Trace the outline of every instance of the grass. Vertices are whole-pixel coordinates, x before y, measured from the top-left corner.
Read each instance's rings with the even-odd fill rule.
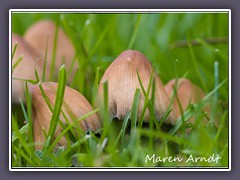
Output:
[[[18,13],[12,15],[12,31],[22,35],[31,24],[42,19],[50,19],[54,21],[65,30],[72,42],[77,53],[75,59],[79,68],[74,78],[68,85],[82,93],[92,105],[94,105],[99,81],[109,64],[123,51],[127,49],[135,49],[144,53],[153,64],[164,85],[172,78],[185,76],[204,90],[207,96],[197,104],[190,104],[187,110],[183,112],[183,117],[179,118],[175,126],[166,125],[163,123],[169,112],[160,120],[155,117],[153,108],[154,98],[146,99],[144,103],[144,109],[150,109],[150,124],[143,123],[144,114],[137,120],[137,109],[139,101],[140,91],[136,90],[132,109],[123,120],[110,119],[107,108],[108,96],[108,84],[104,83],[104,109],[95,109],[91,112],[75,120],[73,124],[61,124],[63,131],[58,138],[52,139],[56,126],[59,122],[59,116],[63,99],[63,94],[68,75],[70,70],[63,67],[58,70],[58,84],[57,100],[54,106],[50,108],[53,113],[50,131],[46,132],[47,138],[44,148],[40,151],[34,150],[31,110],[31,95],[27,92],[26,106],[20,98],[20,105],[13,104],[12,107],[20,106],[20,108],[12,108],[12,130],[11,145],[12,167],[186,167],[228,167],[229,140],[228,133],[229,112],[228,107],[229,100],[228,83],[228,44],[223,38],[228,38],[228,13],[190,13],[116,14],[70,14]],[[100,131],[101,136],[92,132],[85,134],[76,124],[83,119],[98,111],[103,120],[103,127]],[[176,157],[186,159],[191,155],[196,156],[208,157],[219,154],[221,158],[218,163],[201,161],[195,162],[189,161],[157,162],[149,161],[145,162],[146,155],[154,155],[164,157]],[[65,149],[61,147],[54,150],[54,146],[63,135],[69,140],[69,144]],[[26,84],[31,83],[39,83],[40,88],[41,81],[45,81],[45,72],[40,78],[36,71],[36,79],[28,80]],[[155,85],[153,77],[147,90],[140,87],[146,98],[151,92],[151,87]],[[219,121],[219,125],[215,127],[210,123],[206,124],[202,123],[204,118],[208,118],[209,122]],[[52,79],[56,71],[53,67],[56,54],[53,52],[51,69]],[[212,111],[207,115],[203,108],[211,103]],[[196,120],[192,125],[187,122],[192,116]],[[12,67],[16,68],[21,61],[22,56]],[[192,126],[190,133],[186,134],[186,128]],[[17,44],[13,49],[13,57],[17,48]],[[56,52],[56,39],[53,47]],[[71,144],[69,139],[74,140]],[[48,53],[46,50],[45,57]]]

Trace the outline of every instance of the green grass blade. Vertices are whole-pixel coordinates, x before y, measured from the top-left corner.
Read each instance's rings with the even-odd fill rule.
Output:
[[[26,102],[27,108],[28,122],[29,126],[28,131],[28,142],[29,144],[34,142],[33,137],[33,126],[32,111],[32,98],[30,94],[29,94],[27,82],[26,82],[25,86],[26,90]],[[34,147],[31,148],[32,152],[34,151]]]
[[[26,122],[28,123],[28,116],[26,110],[22,101],[20,97],[19,96],[19,100],[23,114]]]
[[[28,79],[25,79],[12,77],[12,80],[17,80],[27,82],[33,84],[37,84],[37,81]]]
[[[221,118],[220,122],[220,126],[219,126],[218,130],[214,139],[215,142],[217,142],[217,140],[218,140],[221,133],[224,127],[224,121],[226,120],[228,113],[229,112],[225,111]]]
[[[97,67],[95,78],[93,88],[93,90],[92,103],[91,103],[94,107],[94,102],[97,94],[99,81],[99,75],[100,77],[99,73],[99,69],[101,68]]]
[[[74,68],[76,65],[76,59],[77,61],[76,55],[72,58],[71,63],[69,69],[67,69],[68,73],[68,76],[71,76],[73,72]]]
[[[95,44],[91,51],[90,50],[89,56],[92,57],[95,53],[96,51],[103,42],[104,38],[105,37],[112,26],[113,21],[114,19],[114,15],[112,18],[108,23],[102,32]]]
[[[18,46],[18,43],[15,43],[12,54],[11,59],[13,60],[14,57]]]
[[[137,70],[137,75],[140,86],[143,93],[146,98],[147,96],[147,94],[144,88],[139,74],[138,69]]]
[[[52,105],[47,96],[41,84],[41,83],[40,81],[39,86],[40,90],[45,101],[48,107],[53,114],[54,109],[53,105]],[[65,120],[65,122],[67,125],[70,124],[70,123],[65,113],[61,110],[61,112]],[[61,128],[64,128],[64,124],[59,121],[59,126],[60,124]],[[71,114],[71,117],[74,117],[74,114],[73,116],[71,110],[69,110],[68,113]],[[75,132],[71,131],[72,134],[75,134],[73,133]],[[46,137],[47,139],[47,136]]]
[[[203,79],[198,68],[199,66],[196,59],[193,49],[192,45],[190,41],[190,37],[188,37],[188,45],[191,58],[191,59],[193,63],[194,68],[196,73],[197,74],[202,86],[204,91],[207,92],[207,89],[206,84]]]
[[[60,139],[72,128],[78,123],[86,118],[91,115],[97,112],[99,109],[96,109],[92,111],[79,118],[72,123],[67,126],[61,133],[54,141],[48,149],[47,152],[51,152],[51,151],[57,144]]]
[[[41,82],[38,83],[38,84],[43,97],[48,106],[48,107],[53,114],[53,107],[50,102],[42,86]]]
[[[47,62],[48,50],[48,41],[49,37],[47,36],[46,44],[44,56],[44,63],[42,77],[42,81],[45,82],[46,80],[46,66]]]
[[[23,59],[23,57],[21,55],[17,60],[12,66],[12,73],[13,73],[15,69],[18,65]]]
[[[34,72],[36,80],[36,82],[39,82],[40,81],[38,73],[35,67],[34,68]]]
[[[207,103],[208,98],[210,98],[213,94],[214,96],[215,91],[216,91],[225,84],[227,80],[222,81],[215,89],[210,92],[210,93],[206,95],[200,103],[196,104],[189,109],[185,111],[183,115],[186,117],[184,117],[185,121],[186,121],[192,117],[196,111],[198,111],[204,107]],[[180,117],[176,122],[175,126],[169,131],[169,134],[173,135],[174,134],[175,134],[182,124],[182,118]]]
[[[61,110],[61,109],[63,102],[64,93],[66,84],[67,77],[66,76],[66,69],[64,65],[60,68],[58,78],[59,76],[58,85],[56,99],[53,110],[53,114],[51,120],[50,126],[48,134],[48,137],[51,137],[51,140],[53,137],[58,123]]]
[[[32,153],[32,152],[26,141],[21,134],[19,130],[19,128],[17,122],[17,121],[13,115],[12,118],[12,128],[15,133],[15,136],[16,134],[18,141],[19,139],[19,142],[29,155],[33,154]]]
[[[30,157],[29,159],[29,156],[25,154],[23,150],[21,149],[16,149],[15,147],[15,152],[16,150],[19,154],[20,156],[21,154],[21,158],[25,159],[28,163],[29,165],[27,166],[30,166],[35,167],[36,165],[31,159]]]
[[[129,43],[127,49],[131,49],[132,48],[134,43],[136,39],[137,33],[139,29],[140,23],[141,22],[142,14],[137,14],[137,20],[135,26],[134,31],[132,35]]]
[[[150,137],[150,136],[153,137],[158,138],[165,139],[169,141],[176,142],[174,143],[180,144],[191,145],[191,143],[183,138],[182,138],[175,136],[172,135],[168,133],[165,133],[161,131],[154,131],[147,129],[138,129],[139,133],[143,134],[141,135],[146,135]]]
[[[122,130],[121,140],[121,144],[122,150],[125,146],[125,136],[127,125],[129,121],[131,115],[131,111],[129,112],[128,112],[123,121],[122,127],[121,131]]]
[[[22,127],[21,128],[20,130],[19,128],[19,132],[23,137],[23,134],[26,134],[28,132],[29,124],[27,124]],[[16,141],[18,138],[15,132],[15,130],[12,134],[12,143]]]
[[[213,125],[215,121],[214,114],[215,116],[217,108],[218,100],[218,91],[215,91],[213,98],[212,104],[211,113],[210,124]],[[214,87],[216,88],[218,86],[219,82],[219,70],[218,63],[216,60],[214,63]]]
[[[109,117],[108,106],[108,83],[107,81],[103,83],[103,92],[104,90],[103,97],[103,105],[102,109],[103,107],[102,111],[103,125],[103,133],[101,137],[101,141],[102,143],[105,137],[106,137],[109,130],[110,121]]]
[[[140,90],[138,89],[136,89],[133,102],[132,106],[131,121],[131,130],[135,128],[136,128],[137,121],[138,117],[138,109],[140,97]]]
[[[79,65],[79,67],[81,63],[79,57],[82,53],[87,62],[92,62],[90,61],[89,60],[89,56],[88,52],[87,52],[82,40],[80,36],[77,36],[77,37],[74,35],[75,33],[72,27],[70,27],[69,22],[68,24],[67,19],[65,15],[61,15],[61,21],[66,31],[69,36],[70,40],[71,38],[71,42],[72,42],[76,52],[75,57],[78,61]],[[84,66],[81,68],[85,68],[85,59],[82,64]]]
[[[151,109],[151,106],[153,106],[154,109],[154,105],[150,105],[152,104],[149,102],[149,98],[152,86],[153,86],[153,81],[154,69],[152,68],[149,82],[147,90],[147,93],[144,88],[140,77],[138,71],[137,73],[138,79],[140,86],[145,98],[144,103],[143,109],[141,114],[141,118],[140,116],[138,127],[142,127],[143,122],[144,120],[144,116],[147,109],[147,108]],[[155,116],[154,114],[154,121],[157,121]],[[157,127],[160,127],[157,125],[156,123]],[[152,112],[155,114],[154,111]]]
[[[50,80],[52,80],[54,76],[55,69],[56,59],[57,47],[58,39],[59,23],[57,23],[55,28],[54,37],[53,47],[53,51],[51,59],[51,63],[50,74]]]

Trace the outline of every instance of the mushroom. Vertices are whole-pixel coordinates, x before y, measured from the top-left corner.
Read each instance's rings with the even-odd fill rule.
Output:
[[[189,104],[197,103],[201,101],[205,96],[205,94],[201,88],[196,85],[195,85],[189,80],[184,78],[180,78],[178,79],[177,90],[177,95],[179,99],[183,112],[186,110]],[[170,80],[165,86],[165,89],[169,97],[172,95],[174,88],[177,82],[176,79],[172,79],[174,80]],[[181,112],[180,107],[176,98],[176,95],[174,98],[173,104],[175,111],[177,115],[177,119],[181,117],[182,116]],[[188,121],[192,123],[194,122],[194,117],[193,117]],[[209,111],[209,107],[206,107],[205,109],[208,113]]]
[[[32,101],[33,109],[32,107],[33,115],[33,127],[34,133],[35,149],[39,150],[42,149],[43,143],[45,142],[45,138],[44,131],[47,133],[49,129],[52,113],[47,104],[43,96],[38,83],[32,87]],[[66,116],[69,123],[71,123],[89,112],[93,111],[92,107],[83,95],[77,91],[71,88],[66,86],[65,89],[62,107],[62,110]],[[95,113],[78,122],[80,127],[84,132],[91,131],[95,132],[102,127],[98,117],[96,113]],[[54,82],[45,82],[41,84],[43,89],[51,105],[54,106],[58,84]],[[63,136],[58,143],[58,146],[67,146],[67,139]],[[55,132],[55,139],[61,133],[62,129],[59,125]],[[60,120],[64,123],[66,123],[66,119],[64,117],[62,113],[60,115]]]
[[[54,48],[54,41],[56,25],[55,23],[49,20],[42,20],[35,23],[28,28],[24,35],[25,40],[30,44],[43,56],[45,55],[46,47],[46,46],[48,42],[47,57],[47,67],[50,69],[52,61],[52,57]],[[63,63],[67,67],[65,68],[69,69],[71,64],[74,59],[75,54],[75,50],[73,45],[68,37],[65,33],[63,29],[59,26],[58,30],[57,39],[56,54],[55,69],[59,69]],[[78,66],[74,66],[73,71],[70,77],[72,77],[75,72]]]
[[[141,52],[134,50],[126,50],[119,55],[109,66],[105,72],[100,82],[98,91],[99,97],[98,103],[103,101],[103,84],[106,80],[108,83],[108,107],[110,116],[113,118],[123,119],[126,115],[131,110],[136,89],[140,89],[140,97],[138,109],[138,120],[140,117],[143,109],[145,98],[142,90],[140,84],[138,77],[137,72],[138,71],[144,90],[147,91],[150,79],[151,73],[153,69],[151,64],[145,56]],[[169,97],[166,93],[163,85],[158,75],[157,75],[155,71],[153,73],[153,77],[155,81],[155,99],[154,106],[155,114],[157,119],[161,119],[165,114],[170,103]],[[174,110],[173,112],[172,110],[167,118],[167,122],[173,122],[175,118]],[[147,122],[149,121],[149,110],[147,109],[144,116],[144,121]],[[152,96],[150,92],[149,100]]]
[[[15,64],[15,68],[12,71],[12,102],[17,103],[19,102],[19,97],[21,98],[24,103],[25,100],[25,83],[23,80],[35,80],[35,76],[34,69],[35,67],[38,73],[40,77],[41,75],[42,77],[42,71],[44,63],[43,59],[40,54],[37,53],[22,37],[16,34],[12,33],[12,52],[16,43],[18,43],[18,45],[14,56],[12,60],[12,68]],[[22,57],[20,61],[18,60]],[[31,86],[31,84],[28,85]]]

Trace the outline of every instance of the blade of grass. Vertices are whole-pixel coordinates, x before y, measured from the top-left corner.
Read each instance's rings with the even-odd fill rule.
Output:
[[[153,79],[152,88],[152,93],[151,91],[152,96],[150,100],[152,106],[151,107],[150,113],[149,128],[150,130],[154,130],[154,122],[157,124],[159,122],[155,122],[154,120],[155,112],[154,106],[155,104],[155,89],[156,91],[155,87],[156,83],[155,85],[155,79]],[[151,152],[153,149],[153,137],[151,136],[150,135],[148,144],[148,148]]]
[[[53,114],[54,109],[53,106],[49,100],[42,86],[41,82],[38,83],[38,84],[43,97],[48,107]],[[70,123],[65,113],[61,110],[61,112],[65,120],[65,122],[67,125],[70,124]],[[71,109],[69,109],[68,113],[70,116],[71,117],[75,118],[74,114],[71,112]],[[58,121],[58,122],[62,129],[63,127],[64,129],[64,124],[60,121]],[[74,131],[71,130],[71,133],[74,134]],[[47,139],[47,136],[46,137]]]
[[[28,116],[26,110],[22,101],[20,97],[19,96],[19,100],[23,114],[26,122],[28,123]]]
[[[44,58],[44,63],[42,77],[42,81],[45,82],[46,80],[46,66],[47,62],[48,50],[48,42],[49,36],[47,35],[46,45],[45,49]]]
[[[225,111],[221,118],[220,122],[220,126],[219,127],[215,137],[214,136],[214,141],[217,142],[217,140],[218,140],[221,133],[224,127],[224,122],[227,117],[228,113],[229,112]]]
[[[57,47],[58,39],[59,21],[56,25],[54,35],[53,49],[53,53],[51,58],[51,62],[50,75],[50,80],[53,80],[55,70],[56,58]]]
[[[90,57],[92,57],[95,53],[99,46],[102,44],[105,37],[112,26],[113,22],[114,18],[115,20],[114,16],[113,16],[108,23],[104,29],[96,42],[94,46],[91,50],[89,54]]]
[[[28,86],[27,81],[25,85],[26,91],[26,102],[27,108],[28,122],[29,126],[28,131],[28,142],[29,144],[34,142],[33,137],[33,128],[32,113],[32,98],[28,91]],[[33,146],[31,150],[33,154],[34,151],[34,147]]]
[[[181,102],[180,101],[177,91],[179,84],[178,86],[178,78],[176,78],[176,82],[174,88],[174,94],[177,101],[177,104],[180,110],[181,116],[182,124],[185,128],[185,120],[183,114],[184,113]],[[184,127],[183,130],[184,132]],[[180,83],[181,83],[180,81],[179,85]]]
[[[77,86],[80,86],[78,85],[82,83],[79,83],[80,77],[80,70],[78,67],[77,70],[76,70],[72,81],[70,87],[74,88],[75,89],[81,89]]]
[[[36,80],[36,82],[39,82],[40,78],[39,80],[39,77],[38,73],[35,67],[34,68],[34,72]]]
[[[92,104],[91,102],[92,106],[94,106],[94,102],[97,94],[99,81],[99,75],[100,77],[99,73],[99,69],[101,68],[97,67],[95,78],[93,88],[93,89]]]
[[[144,105],[141,115],[139,122],[139,123],[138,127],[142,127],[143,122],[145,113],[148,106],[149,101],[148,97],[149,98],[150,89],[152,85],[153,71],[153,70],[152,68],[150,78],[147,90],[147,93],[145,90],[142,83],[140,76],[137,69],[137,72],[138,80],[142,91],[144,95],[145,99],[144,101]]]
[[[15,43],[12,54],[11,59],[13,60],[14,57],[18,46],[18,43]]]
[[[140,86],[143,93],[146,98],[147,96],[147,94],[144,88],[139,74],[138,69],[137,70],[137,75]]]
[[[72,27],[70,27],[68,22],[67,21],[66,16],[62,14],[61,17],[61,21],[68,35],[72,42],[76,52],[75,57],[77,59],[80,69],[83,69],[84,71],[85,67],[86,61],[90,63],[89,65],[91,66],[91,63],[88,52],[87,52],[82,40],[80,36],[74,36],[75,32],[73,31]],[[80,56],[82,53],[84,57],[84,61],[82,63],[80,60]]]
[[[17,60],[12,66],[12,73],[13,73],[15,69],[18,65],[23,59],[23,56],[20,56]]]
[[[218,91],[217,89],[214,93],[213,97],[211,112],[210,124],[211,125],[213,125],[215,121],[215,117],[214,116],[216,113],[218,101]],[[214,87],[216,88],[218,86],[219,82],[219,74],[218,63],[216,60],[214,63]]]
[[[66,70],[65,65],[62,65],[61,69],[60,67],[58,78],[59,76],[58,85],[56,99],[53,110],[53,114],[51,120],[50,126],[48,134],[48,138],[49,137],[52,139],[54,136],[55,131],[59,120],[59,116],[61,111],[62,103],[63,105],[63,100],[65,89],[67,79],[66,76]]]
[[[226,83],[227,79],[223,81],[215,88],[208,94],[206,95],[200,103],[196,104],[184,112],[184,114],[182,114],[186,117],[184,117],[185,121],[186,121],[192,117],[194,115],[195,111],[198,111],[202,109],[207,103],[209,97],[210,98],[213,94],[214,96],[215,91],[216,91]],[[181,116],[176,122],[175,126],[169,131],[169,134],[173,135],[174,134],[175,134],[182,124]]]
[[[182,119],[182,123],[185,128],[185,122],[183,114],[184,113],[181,102],[180,101],[177,91],[178,87],[181,82],[179,84],[178,81],[178,67],[177,69],[178,63],[180,61],[176,60],[175,63],[175,67],[174,65],[176,77],[175,80],[176,78],[176,83],[175,83],[173,91],[176,99],[177,100],[177,104],[180,110],[181,115]],[[184,127],[183,130],[184,132]]]
[[[197,74],[202,86],[204,91],[206,92],[208,91],[206,85],[206,84],[201,76],[200,72],[198,68],[199,66],[196,59],[192,46],[189,35],[188,37],[188,45],[191,58],[191,59],[193,63],[194,68],[196,73]]]
[[[35,80],[25,79],[12,77],[12,80],[17,80],[31,83],[32,84],[37,84],[37,82]]]
[[[136,39],[137,33],[139,29],[140,24],[142,16],[142,14],[137,14],[137,20],[135,25],[134,30],[129,43],[127,49],[131,49],[132,48],[134,43]]]
[[[164,133],[161,131],[153,131],[149,129],[138,129],[138,131],[141,135],[145,135],[150,137],[151,136],[156,138],[167,139],[169,141],[176,142],[174,143],[181,144],[190,145],[192,144],[188,141],[182,138],[175,136],[172,135],[168,133]]]
[[[16,149],[15,147],[15,151],[17,151],[21,156],[22,158],[23,156],[23,160],[24,159],[33,167],[37,166],[36,165],[31,159],[32,158],[28,158],[30,157],[28,156],[24,153],[22,149]],[[21,159],[21,161],[22,161],[22,160]]]
[[[141,89],[143,92],[145,97],[143,110],[142,111],[138,126],[138,127],[142,127],[143,122],[144,120],[144,116],[147,108],[149,108],[150,114],[154,115],[152,117],[157,129],[158,129],[159,131],[160,127],[155,115],[154,104],[151,104],[151,102],[149,102],[149,98],[151,89],[153,85],[153,81],[154,69],[152,68],[149,82],[147,90],[147,92],[145,91],[141,81],[141,79],[137,71],[137,74],[138,78]],[[155,90],[154,91],[155,93]]]
[[[77,64],[75,64],[77,59],[76,56],[76,54],[71,61],[71,63],[69,69],[67,70],[68,72],[68,74],[71,78],[73,71],[73,70],[76,65]]]
[[[23,137],[20,132],[19,129],[17,122],[17,121],[13,115],[12,117],[12,128],[15,133],[15,136],[16,134],[18,141],[19,139],[19,142],[28,154],[28,156],[32,156],[32,152],[25,139],[23,139]],[[32,163],[33,159],[34,161],[38,162],[38,159],[36,158],[34,158],[30,160],[31,162],[32,164],[33,162]],[[12,146],[13,148],[13,145]]]
[[[52,149],[56,146],[58,142],[70,129],[74,127],[74,125],[75,125],[81,121],[85,119],[89,116],[97,112],[99,109],[96,109],[92,111],[79,118],[72,123],[67,126],[60,134],[53,142],[50,146],[46,152],[46,153],[50,153]]]
[[[123,149],[125,146],[125,134],[127,125],[129,121],[131,115],[131,111],[129,112],[128,112],[124,119],[121,130],[122,130],[121,141],[121,148]]]
[[[137,121],[138,109],[140,97],[140,90],[138,89],[136,89],[133,102],[132,106],[131,121],[131,132],[132,130],[132,129],[136,128]]]
[[[103,108],[102,112],[103,124],[103,133],[101,137],[101,144],[105,138],[106,137],[109,130],[110,121],[109,117],[108,108],[108,83],[107,81],[103,83],[103,92],[104,90],[103,99]]]
[[[29,124],[27,124],[22,127],[21,128],[20,130],[19,128],[19,133],[22,135],[28,132]],[[18,138],[15,132],[13,132],[12,135],[12,143],[16,141]]]

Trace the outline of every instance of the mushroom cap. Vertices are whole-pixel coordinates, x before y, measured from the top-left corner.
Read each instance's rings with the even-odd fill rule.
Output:
[[[24,35],[25,40],[30,44],[43,56],[45,55],[45,51],[47,42],[48,39],[48,46],[47,65],[50,70],[54,46],[54,41],[56,25],[53,21],[47,20],[42,20],[35,23],[28,28]],[[56,51],[56,55],[55,68],[58,69],[60,68],[62,64],[66,64],[65,65],[68,70],[70,66],[75,55],[75,50],[73,45],[68,37],[65,33],[63,29],[59,26],[58,30],[58,34]],[[74,66],[73,73],[75,72],[78,66]]]
[[[13,59],[12,60],[12,67],[22,55],[22,57],[23,57],[14,70],[11,77],[16,78],[30,80],[35,80],[35,78],[34,67],[35,67],[40,77],[41,75],[42,77],[42,71],[44,63],[43,59],[40,54],[35,51],[22,37],[16,34],[12,33],[12,52],[16,43],[18,43],[18,45]],[[25,82],[20,80],[12,79],[12,102],[17,103],[19,102],[19,96],[24,102],[25,100]],[[31,86],[30,82],[28,86]]]
[[[178,81],[177,93],[179,100],[181,104],[182,109],[184,112],[187,108],[189,104],[192,104],[200,102],[205,96],[205,94],[202,89],[201,89],[196,85],[195,85],[189,80],[185,78],[179,78]],[[176,79],[172,79],[165,85],[165,89],[169,97],[170,97],[173,92],[176,83],[177,83]],[[178,118],[182,117],[181,116],[181,111],[178,103],[176,98],[174,98],[173,105]],[[193,117],[188,121],[194,123],[194,119]],[[209,108],[207,108],[206,111],[209,111]]]
[[[39,85],[34,85],[32,89],[32,94],[33,114],[33,118],[34,138],[35,142],[39,142],[44,143],[45,139],[44,133],[42,129],[45,129],[46,133],[49,130],[52,113],[49,108],[45,100],[42,95]],[[66,86],[65,89],[63,102],[62,109],[67,118],[70,123],[88,113],[94,110],[85,97],[77,91],[71,88]],[[98,117],[96,113],[94,113],[79,122],[80,128],[86,132],[90,130],[94,132],[101,128],[101,124]],[[58,84],[54,82],[45,82],[41,83],[45,93],[51,104],[53,107],[55,102],[57,89]],[[66,146],[67,142],[65,137],[62,137],[58,144],[60,146]],[[58,126],[55,133],[55,138],[61,133],[62,129]],[[61,112],[60,118],[63,123],[67,123]],[[42,145],[35,145],[35,149],[41,149]]]
[[[137,70],[145,91],[147,91],[150,79],[152,69],[152,65],[142,53],[138,51],[134,50],[126,50],[119,55],[109,66],[105,72],[100,82],[98,91],[99,95],[100,101],[101,102],[103,95],[103,83],[108,80],[108,100],[109,112],[112,117],[116,117],[119,119],[123,119],[130,110],[131,110],[136,89],[140,89],[140,99],[138,109],[138,117],[139,119],[143,110],[145,98],[138,79]],[[158,75],[154,72],[153,76],[155,81],[155,102],[154,106],[156,118],[161,119],[166,112],[170,102],[163,85]],[[169,122],[174,121],[175,115],[173,111],[169,115],[167,119]],[[149,110],[147,109],[145,113],[144,119],[145,123],[149,121]],[[151,93],[148,98],[150,99],[153,95]]]

